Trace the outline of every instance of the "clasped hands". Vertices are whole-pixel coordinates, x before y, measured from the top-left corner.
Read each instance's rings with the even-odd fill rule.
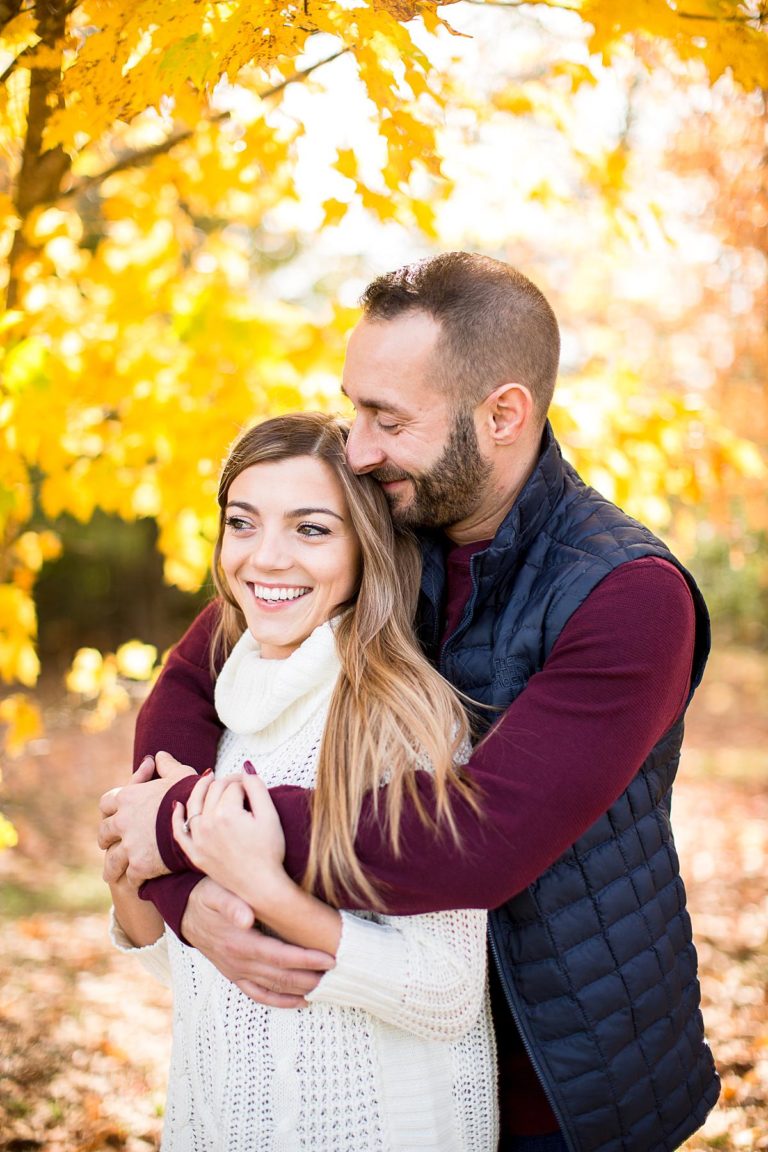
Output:
[[[288,944],[255,928],[255,905],[267,910],[271,902],[279,901],[282,885],[292,883],[282,869],[285,846],[279,818],[265,786],[255,775],[217,780],[207,774],[197,781],[185,806],[177,804],[173,816],[173,830],[178,843],[195,867],[206,874],[190,894],[181,927],[184,938],[205,955],[229,979],[254,1001],[276,1007],[297,1007],[305,1004],[304,996],[316,987],[323,973],[334,965],[334,957],[324,952]],[[105,851],[104,878],[109,882],[126,880],[137,887],[145,880],[168,872],[158,852],[154,831],[158,808],[167,790],[180,779],[195,772],[161,751],[155,758],[147,757],[128,785],[108,791],[102,798],[98,842]],[[234,893],[232,887],[242,888],[247,879],[250,904]],[[156,765],[160,779],[151,779]]]

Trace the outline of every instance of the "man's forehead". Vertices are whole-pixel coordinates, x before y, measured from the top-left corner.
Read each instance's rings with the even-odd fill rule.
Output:
[[[444,399],[443,390],[438,383],[435,359],[435,347],[440,327],[424,312],[412,312],[404,315],[386,319],[363,317],[350,334],[342,376],[342,391],[358,411],[386,412],[394,417],[408,418],[440,406]]]
[[[443,327],[440,321],[423,308],[413,308],[390,316],[362,315],[349,333],[350,340],[385,345],[392,341],[405,340],[411,347],[414,343],[432,345],[440,337]]]

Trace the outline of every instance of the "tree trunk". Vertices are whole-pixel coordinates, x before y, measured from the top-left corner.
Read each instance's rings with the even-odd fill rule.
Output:
[[[54,201],[60,193],[63,181],[70,168],[70,158],[60,146],[43,151],[43,135],[50,116],[61,105],[60,88],[61,73],[59,68],[39,68],[33,66],[31,70],[26,133],[22,158],[14,198],[15,207],[21,221],[14,238],[9,260],[10,273],[7,294],[7,306],[12,309],[18,301],[21,277],[35,250],[24,234],[24,227],[31,212],[40,205]],[[35,9],[38,33],[45,47],[54,48],[61,44],[64,36],[68,9],[65,4],[56,0],[36,0]]]
[[[7,24],[18,15],[21,9],[22,0],[0,0],[0,30],[4,29]]]

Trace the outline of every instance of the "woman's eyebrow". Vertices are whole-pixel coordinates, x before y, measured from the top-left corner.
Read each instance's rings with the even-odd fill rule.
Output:
[[[305,516],[319,514],[329,515],[343,522],[344,518],[333,510],[325,507],[304,507],[284,512],[284,519],[293,519]],[[242,501],[231,501],[227,503],[226,508],[240,508],[254,514],[258,514],[258,509],[252,504]]]
[[[317,514],[323,514],[331,516],[343,522],[343,517],[333,510],[325,507],[304,507],[285,513],[285,518],[289,519],[294,518],[299,518],[305,516]]]

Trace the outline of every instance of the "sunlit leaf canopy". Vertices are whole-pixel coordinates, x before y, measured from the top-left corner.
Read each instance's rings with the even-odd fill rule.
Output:
[[[55,519],[65,513],[86,523],[97,509],[126,519],[155,518],[168,581],[194,590],[206,574],[215,524],[215,486],[222,455],[241,427],[269,413],[316,406],[336,408],[345,334],[356,320],[355,294],[373,273],[445,246],[478,248],[522,266],[550,296],[564,325],[563,372],[553,419],[567,451],[589,478],[631,511],[692,546],[700,527],[734,533],[734,524],[764,523],[766,259],[765,92],[768,88],[768,38],[764,8],[724,0],[445,5],[421,0],[302,4],[0,0],[0,243],[7,258],[6,310],[0,322],[0,680],[30,689],[38,679],[34,582],[44,563],[58,555]],[[8,746],[15,748],[37,730],[24,692],[3,703]],[[93,662],[92,678],[117,708],[118,661]],[[684,274],[674,271],[681,250],[699,245]],[[656,116],[664,131],[637,131]],[[610,104],[621,113],[606,127],[604,114]]]

